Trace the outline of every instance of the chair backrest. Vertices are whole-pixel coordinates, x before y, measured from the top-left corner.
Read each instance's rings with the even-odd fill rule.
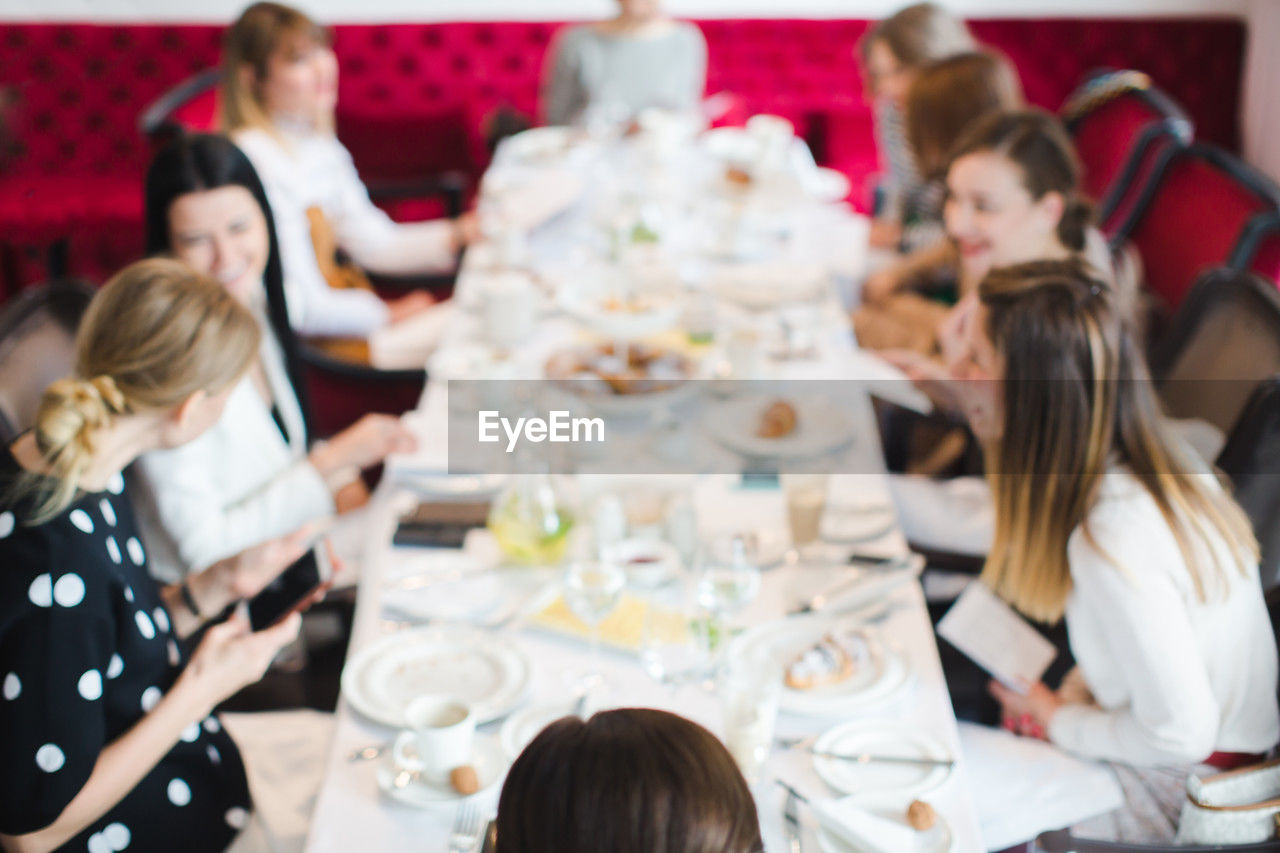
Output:
[[[1280,286],[1280,210],[1271,214],[1254,218],[1242,236],[1233,253],[1230,264],[1234,268],[1251,270],[1268,279]]]
[[[94,292],[93,286],[73,279],[53,282],[27,290],[8,304],[0,314],[0,441],[8,442],[33,425],[41,397],[50,383],[71,373],[74,366],[74,340],[79,321]]]
[[[187,78],[165,92],[148,106],[139,116],[138,125],[140,133],[154,145],[161,145],[180,130],[207,132],[215,130],[217,122],[217,86],[220,75],[219,68],[208,68]]]
[[[1107,71],[1089,76],[1068,99],[1064,107],[1066,122],[1083,169],[1082,182],[1085,193],[1097,202],[1099,222],[1107,223],[1125,199],[1148,178],[1157,153],[1168,143],[1190,144],[1194,134],[1193,124],[1182,108],[1171,98],[1152,86],[1137,87],[1130,85],[1110,86],[1109,81],[1123,82],[1129,77],[1146,78],[1133,72]]]
[[[1169,148],[1160,156],[1151,181],[1111,240],[1114,246],[1130,240],[1141,254],[1148,288],[1176,311],[1198,274],[1209,267],[1227,263],[1253,220],[1280,210],[1280,189],[1268,178],[1219,148],[1199,144]]]
[[[1217,460],[1217,465],[1231,477],[1235,497],[1250,518],[1261,548],[1260,573],[1264,590],[1271,591],[1280,587],[1280,373],[1259,383],[1230,434]]]
[[[1167,411],[1175,417],[1198,417],[1215,425],[1225,436],[1232,430],[1258,382],[1280,371],[1280,292],[1272,283],[1246,271],[1217,268],[1199,277],[1152,359],[1152,371]]]

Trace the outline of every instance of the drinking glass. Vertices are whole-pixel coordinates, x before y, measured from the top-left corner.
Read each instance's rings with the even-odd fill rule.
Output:
[[[760,568],[746,555],[746,541],[741,537],[734,537],[730,544],[727,556],[717,556],[725,553],[723,548],[712,548],[712,556],[705,561],[697,573],[696,602],[709,614],[709,643],[713,654],[724,639],[728,621],[753,601],[759,593],[761,582]]]
[[[626,581],[625,571],[611,563],[592,560],[582,560],[570,563],[566,570],[564,578],[564,598],[571,611],[590,628],[590,668],[579,680],[580,688],[586,692],[603,685],[605,681],[601,665],[599,649],[599,624],[618,606]]]
[[[761,768],[771,749],[781,694],[781,667],[774,661],[752,657],[730,659],[721,671],[720,682],[725,744],[749,783],[757,782]]]
[[[786,509],[793,547],[798,558],[811,556],[820,543],[821,522],[827,501],[829,482],[829,475],[806,473],[802,474],[782,474],[779,478],[785,497]]]
[[[698,606],[691,581],[681,577],[649,593],[643,624],[641,643],[641,661],[646,673],[660,683],[672,689],[705,676],[708,659],[709,638],[707,614]]]

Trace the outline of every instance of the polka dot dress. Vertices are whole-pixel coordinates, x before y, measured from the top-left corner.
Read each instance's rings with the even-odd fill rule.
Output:
[[[54,519],[33,527],[24,522],[24,507],[0,503],[0,769],[0,834],[22,834],[50,825],[84,786],[101,751],[159,703],[186,663],[186,653],[171,631],[171,621],[153,580],[147,575],[145,547],[139,536],[123,482],[115,478],[106,492],[86,495]],[[98,853],[181,849],[197,853],[223,850],[245,824],[251,807],[242,762],[235,744],[213,717],[190,721],[173,748],[122,801],[60,849]],[[18,468],[7,448],[0,447],[0,502]]]

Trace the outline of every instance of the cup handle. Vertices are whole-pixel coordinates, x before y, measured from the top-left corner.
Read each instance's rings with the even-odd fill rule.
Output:
[[[418,753],[415,733],[407,730],[399,733],[393,744],[392,751],[392,756],[395,766],[399,769],[415,772],[422,772],[426,765]]]

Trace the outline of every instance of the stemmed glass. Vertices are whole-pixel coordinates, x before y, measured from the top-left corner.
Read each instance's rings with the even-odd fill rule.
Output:
[[[590,628],[590,668],[579,680],[579,689],[585,693],[603,686],[605,682],[599,651],[599,628],[601,623],[619,604],[626,581],[625,571],[612,563],[593,560],[579,560],[569,563],[564,576],[564,598],[571,611]]]
[[[721,555],[725,549],[713,548],[711,554],[698,571],[696,589],[697,603],[710,614],[709,641],[713,652],[724,640],[727,620],[750,604],[760,592],[761,573],[758,565],[747,556],[747,541],[739,535],[729,540],[726,557]]]

